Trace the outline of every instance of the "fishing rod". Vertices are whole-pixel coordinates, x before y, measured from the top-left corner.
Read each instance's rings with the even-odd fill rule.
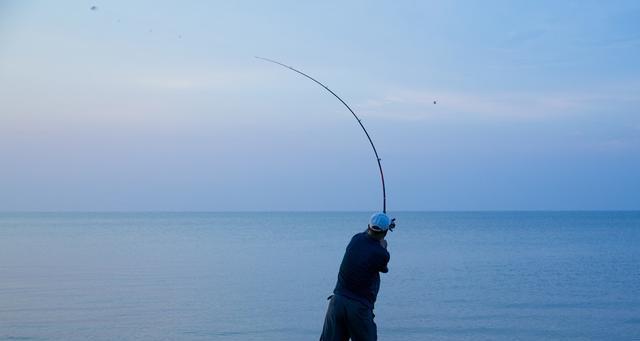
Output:
[[[377,150],[368,132],[364,126],[361,120],[343,99],[341,98],[334,92],[322,83],[310,76],[303,72],[292,67],[277,61],[270,59],[256,56],[255,58],[259,59],[276,64],[291,70],[311,80],[321,86],[335,97],[349,110],[360,126],[364,132],[374,152],[377,163],[379,170],[381,180],[383,197],[383,213],[387,214],[386,213],[386,192],[384,176],[383,171],[381,164],[381,159],[378,154]]]

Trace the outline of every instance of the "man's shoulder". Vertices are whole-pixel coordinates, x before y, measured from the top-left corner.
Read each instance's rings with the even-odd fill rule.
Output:
[[[366,231],[360,232],[355,234],[352,238],[350,244],[353,245],[359,245],[356,247],[366,249],[376,254],[385,255],[387,258],[389,254],[387,250],[381,245],[379,241],[374,239],[368,235]]]
[[[367,232],[361,232],[354,234],[351,239],[350,243],[358,242],[363,241],[364,241],[367,236],[364,234]]]
[[[355,233],[352,238],[352,239],[355,238],[361,238],[366,237],[366,233],[367,233],[366,231],[362,231],[362,232]]]

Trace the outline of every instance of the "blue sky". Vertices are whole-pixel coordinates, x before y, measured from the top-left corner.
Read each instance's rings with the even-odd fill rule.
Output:
[[[252,58],[258,55],[280,60],[315,76],[341,95],[362,118],[383,158],[390,210],[487,210],[640,209],[640,4],[636,1],[487,1],[451,1],[251,2],[66,1],[0,1],[0,210],[377,210],[382,204],[376,163],[365,137],[345,107],[316,85],[292,72]]]

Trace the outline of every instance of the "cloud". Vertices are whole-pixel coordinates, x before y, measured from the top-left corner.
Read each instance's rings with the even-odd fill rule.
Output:
[[[201,86],[203,84],[194,79],[175,77],[142,77],[131,80],[136,84],[143,87],[156,88],[174,90],[187,89],[192,89]]]
[[[602,92],[567,92],[563,93],[535,92],[526,93],[520,92],[494,92],[490,93],[448,92],[414,89],[392,91],[377,98],[369,99],[356,106],[359,112],[366,115],[407,120],[417,120],[433,118],[444,115],[455,114],[475,117],[492,118],[523,119],[544,119],[554,117],[572,115],[588,112],[603,105],[626,104],[637,104],[640,100],[640,95],[615,91],[614,89]]]
[[[126,83],[144,88],[174,90],[194,90],[198,89],[215,90],[242,89],[257,86],[266,82],[274,77],[267,72],[256,69],[227,67],[228,68],[220,67],[216,69],[204,68],[194,69],[186,69],[170,71],[162,70],[155,70],[146,74],[132,75],[122,75],[116,80]]]
[[[544,36],[548,32],[548,28],[540,28],[536,29],[516,31],[513,31],[508,33],[506,38],[503,43],[503,47],[518,47],[534,41],[538,40]]]

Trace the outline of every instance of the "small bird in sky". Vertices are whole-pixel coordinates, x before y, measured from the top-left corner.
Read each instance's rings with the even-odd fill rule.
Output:
[[[438,103],[434,100],[433,103],[434,104]]]
[[[94,5],[90,7],[90,10],[94,11],[98,10],[98,7]]]

